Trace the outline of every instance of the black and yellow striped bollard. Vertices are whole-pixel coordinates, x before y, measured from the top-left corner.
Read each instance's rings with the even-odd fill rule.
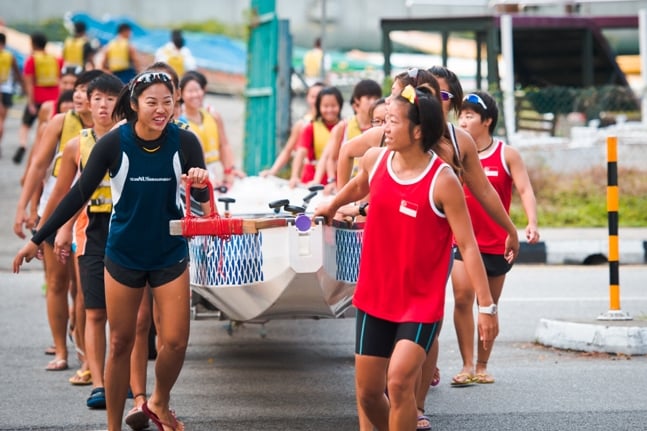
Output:
[[[619,262],[619,241],[618,228],[619,196],[618,179],[617,156],[617,136],[607,136],[607,201],[609,249],[608,248],[610,302],[609,310],[598,317],[598,320],[632,320],[631,316],[621,310],[620,303]]]

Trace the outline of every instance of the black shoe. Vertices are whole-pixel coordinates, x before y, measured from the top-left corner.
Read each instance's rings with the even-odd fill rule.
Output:
[[[27,150],[23,147],[18,147],[12,159],[15,164],[19,164],[21,163],[26,151]]]

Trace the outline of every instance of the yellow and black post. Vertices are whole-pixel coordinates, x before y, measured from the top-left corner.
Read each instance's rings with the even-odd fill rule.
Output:
[[[623,312],[620,307],[619,261],[619,241],[618,228],[619,196],[618,179],[617,156],[617,137],[613,136],[607,136],[607,202],[608,224],[608,241],[609,247],[608,252],[609,270],[610,304],[609,311],[599,316],[597,320],[633,320],[628,314]]]

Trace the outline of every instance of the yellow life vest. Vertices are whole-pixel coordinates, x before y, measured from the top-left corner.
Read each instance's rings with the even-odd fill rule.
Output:
[[[344,141],[350,140],[351,139],[362,134],[362,131],[360,127],[359,122],[356,116],[354,116],[349,120],[348,120],[346,125]]]
[[[184,58],[180,50],[170,46],[168,46],[163,49],[163,51],[165,58],[165,62],[175,70],[179,77],[183,76],[185,71]]]
[[[189,127],[198,137],[202,145],[206,163],[209,164],[220,160],[219,153],[220,144],[219,139],[219,135],[217,123],[211,114],[204,109],[199,110],[202,120],[202,124],[198,124],[187,119],[188,121]]]
[[[72,139],[78,136],[83,128],[83,124],[81,118],[75,111],[72,110],[65,113],[60,139],[56,150],[56,154],[53,163],[52,176],[57,177],[60,169],[61,157],[66,144]]]
[[[330,137],[330,131],[327,127],[322,120],[316,120],[312,123],[313,127],[313,144],[314,148],[315,160],[319,160],[324,151]]]
[[[303,59],[304,73],[305,77],[316,77],[320,76],[321,72],[321,66],[323,59],[323,51],[319,49],[314,49],[306,52]]]
[[[110,41],[106,49],[106,54],[108,61],[108,67],[111,72],[119,72],[131,68],[131,63],[128,40],[124,38],[119,37]]]
[[[90,213],[112,213],[112,202],[110,180],[108,173],[106,171],[106,174],[97,188],[92,194],[88,203],[88,209]],[[81,170],[87,163],[87,161],[93,148],[96,143],[96,138],[92,129],[83,129],[80,133],[79,149],[80,153],[80,162]]]
[[[33,54],[35,75],[35,85],[42,87],[57,87],[59,82],[60,73],[59,64],[56,58],[52,55],[40,51]]]
[[[72,65],[77,66],[84,67],[84,48],[88,40],[84,35],[79,37],[70,37],[66,38],[63,48],[63,60],[66,65]]]
[[[9,78],[11,72],[13,61],[13,56],[11,52],[7,50],[0,50],[0,84],[6,82]]]
[[[342,145],[347,141],[353,138],[362,134],[362,131],[356,116],[353,116],[347,123],[343,140]],[[353,166],[351,174],[351,178],[355,177],[359,169],[359,158],[355,158],[353,162]]]

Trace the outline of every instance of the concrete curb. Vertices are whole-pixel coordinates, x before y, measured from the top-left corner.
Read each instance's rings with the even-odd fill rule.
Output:
[[[595,323],[572,322],[563,320],[553,320],[541,318],[535,333],[537,342],[543,345],[556,348],[590,352],[600,352],[631,355],[647,355],[647,322],[634,321],[599,321]]]
[[[604,228],[571,229],[567,228],[540,229],[542,240],[536,244],[520,243],[520,253],[516,263],[559,264],[597,264],[607,262],[608,250],[609,245],[608,236]],[[619,260],[621,264],[647,264],[647,228],[621,228],[619,235]],[[524,231],[518,231],[519,238],[524,238]]]

